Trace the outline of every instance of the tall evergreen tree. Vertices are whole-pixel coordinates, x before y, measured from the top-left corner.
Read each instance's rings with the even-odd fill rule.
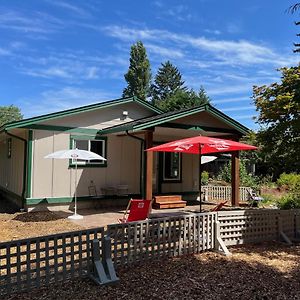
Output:
[[[158,104],[159,102],[164,100],[175,94],[179,90],[186,90],[186,87],[184,87],[184,81],[182,80],[182,76],[178,68],[173,65],[169,60],[164,63],[162,63],[160,68],[159,68],[155,77],[154,84],[152,84],[151,89],[152,100],[153,104]]]
[[[174,93],[164,100],[160,101],[156,104],[156,106],[164,111],[173,111],[182,109],[195,107],[198,106],[209,103],[210,100],[205,91],[203,87],[201,87],[198,93],[193,90],[194,89],[187,90],[179,89]]]
[[[145,100],[149,94],[150,88],[151,73],[150,64],[147,55],[146,50],[142,42],[139,41],[131,46],[130,59],[130,63],[129,68],[127,72],[124,76],[127,83],[128,83],[127,87],[123,89],[123,97],[133,96],[137,96],[141,99]]]

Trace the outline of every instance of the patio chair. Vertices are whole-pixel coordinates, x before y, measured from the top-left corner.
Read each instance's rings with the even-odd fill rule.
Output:
[[[130,200],[127,207],[125,212],[123,218],[118,220],[121,223],[125,223],[144,220],[148,218],[151,206],[152,200],[134,199],[130,199]]]
[[[247,189],[247,190],[249,194],[248,203],[249,203],[249,207],[258,207],[259,202],[263,201],[264,200],[263,197],[262,197],[253,190],[251,189]]]
[[[221,202],[215,206],[215,207],[210,210],[212,212],[218,211],[222,209],[221,208],[229,201],[225,201]]]

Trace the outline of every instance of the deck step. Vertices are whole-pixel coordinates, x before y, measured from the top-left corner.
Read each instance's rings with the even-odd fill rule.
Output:
[[[166,208],[182,208],[186,206],[186,201],[183,201],[181,196],[179,195],[172,195],[168,196],[155,196],[154,199],[153,208],[161,209]]]
[[[164,196],[155,196],[154,198],[156,203],[157,202],[165,202],[178,201],[182,201],[182,196],[180,195],[168,195]]]

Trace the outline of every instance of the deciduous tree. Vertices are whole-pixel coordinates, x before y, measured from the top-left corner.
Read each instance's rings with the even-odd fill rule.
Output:
[[[13,121],[17,121],[22,119],[23,117],[20,110],[17,106],[11,105],[9,106],[0,106],[0,126]]]

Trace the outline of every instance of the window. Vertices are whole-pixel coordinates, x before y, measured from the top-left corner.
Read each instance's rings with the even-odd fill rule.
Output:
[[[164,153],[163,154],[163,181],[171,181],[176,182],[181,181],[181,153],[166,152]]]
[[[71,137],[71,146],[73,149],[77,148],[77,149],[90,151],[96,153],[101,156],[105,158],[106,158],[106,138],[95,138],[84,136],[78,136],[74,137]],[[77,162],[78,166],[94,166],[98,167],[105,166],[106,168],[106,161],[102,160],[88,160],[90,161],[82,160],[78,160]],[[71,166],[75,164],[75,162],[72,158],[71,162]]]
[[[7,157],[10,158],[11,158],[12,150],[12,140],[13,139],[9,138],[7,140]]]

